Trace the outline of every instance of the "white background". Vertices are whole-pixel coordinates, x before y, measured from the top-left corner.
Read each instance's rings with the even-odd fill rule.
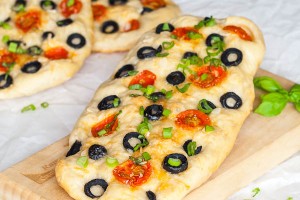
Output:
[[[0,170],[3,170],[33,154],[67,135],[72,129],[76,121],[83,110],[92,97],[94,92],[100,83],[107,79],[111,74],[114,68],[124,55],[119,53],[107,55],[103,54],[95,54],[89,57],[81,71],[71,80],[60,86],[30,97],[6,101],[0,101]],[[223,18],[231,15],[244,16],[253,20],[263,31],[265,38],[267,50],[262,67],[267,70],[291,80],[300,83],[300,0],[294,0],[209,0],[175,0],[181,8],[184,14],[188,14],[200,16],[213,16],[217,18]],[[286,200],[289,196],[296,200],[300,200],[300,152],[298,154],[274,169],[233,196],[230,200],[258,199],[263,200]],[[21,114],[20,110],[25,106],[33,103],[39,108],[35,111]],[[258,187],[262,190],[255,198],[251,198],[251,193],[252,189]],[[40,108],[39,104],[45,101],[49,103],[50,107],[46,109]]]

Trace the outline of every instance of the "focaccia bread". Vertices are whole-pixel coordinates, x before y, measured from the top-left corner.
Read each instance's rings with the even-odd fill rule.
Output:
[[[0,73],[0,99],[14,98],[23,96],[27,96],[58,85],[71,78],[81,67],[84,61],[90,54],[92,46],[91,40],[92,34],[92,26],[93,20],[90,0],[83,1],[79,0],[72,1],[66,0],[32,0],[28,1],[22,0],[14,0],[8,1],[4,0],[0,0],[0,40]]]
[[[58,161],[56,168],[57,183],[68,192],[71,197],[78,200],[98,199],[105,200],[130,200],[134,199],[145,200],[149,199],[178,200],[183,198],[187,193],[203,184],[215,170],[219,167],[231,150],[241,126],[251,111],[254,99],[253,77],[264,56],[265,48],[262,34],[256,25],[249,20],[241,17],[230,17],[218,20],[211,17],[201,18],[189,16],[183,16],[166,23],[160,24],[153,30],[145,34],[119,65],[112,77],[101,85],[96,92],[94,97],[81,116],[70,136],[70,149],[65,158]]]
[[[111,53],[111,52],[124,51],[128,50],[135,45],[140,36],[147,31],[153,28],[158,24],[169,20],[179,15],[180,13],[178,6],[173,3],[172,0],[94,0],[93,3],[94,25],[94,30],[95,42],[93,46],[93,51]]]

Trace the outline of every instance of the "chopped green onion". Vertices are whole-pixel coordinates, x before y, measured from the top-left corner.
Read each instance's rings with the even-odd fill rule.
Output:
[[[15,53],[17,52],[19,44],[14,42],[10,42],[9,44],[8,51]]]
[[[207,27],[211,27],[215,25],[216,25],[216,20],[211,16],[209,19],[205,20],[205,26]]]
[[[288,197],[287,200],[293,200],[293,197]]]
[[[11,29],[11,27],[9,23],[5,22],[0,22],[0,27],[1,27],[7,30],[10,29]]]
[[[174,167],[179,167],[182,163],[180,159],[173,158],[169,158],[168,160],[168,164]]]
[[[195,154],[195,150],[197,149],[196,142],[190,142],[187,146],[187,152],[188,150],[187,154],[190,156],[196,155]]]
[[[148,131],[149,133],[149,131],[152,127],[150,123],[149,123],[147,118],[143,118],[145,119],[138,125],[137,130],[137,131],[143,135],[145,135]]]
[[[143,157],[145,161],[147,161],[151,159],[151,155],[147,152],[143,152],[142,154],[142,158]]]
[[[164,116],[168,117],[171,113],[171,110],[167,109],[164,109],[163,112],[163,116]]]
[[[195,65],[202,66],[203,62],[201,58],[197,56],[194,55],[194,56],[189,57],[188,60],[189,60],[191,65]]]
[[[173,34],[172,33],[170,37],[173,39],[177,39],[177,36]]]
[[[145,91],[145,93],[147,96],[152,94],[155,90],[155,87],[152,85],[148,85]]]
[[[2,42],[6,44],[10,39],[11,38],[7,35],[4,35],[2,38]]]
[[[205,128],[205,132],[210,132],[215,130],[216,129],[212,126],[206,125]]]
[[[172,49],[173,48],[175,43],[173,42],[175,41],[170,41],[172,42],[164,42],[162,43],[163,49],[168,50]]]
[[[17,12],[21,12],[25,11],[25,6],[22,4],[17,4],[17,5],[13,7],[13,10]]]
[[[140,106],[139,110],[139,114],[143,116],[144,116],[144,107],[142,106]]]
[[[172,98],[173,94],[172,91],[173,93],[172,89],[171,91],[168,91],[164,94],[166,95],[165,98],[168,99]]]
[[[113,168],[114,167],[118,165],[119,163],[117,159],[112,157],[107,157],[106,159],[106,163],[108,166]]]
[[[213,109],[208,103],[206,99],[203,99],[199,101],[198,106],[198,110],[199,110],[206,114],[210,114],[213,110]]]
[[[211,58],[210,61],[210,65],[213,66],[223,66],[222,61],[219,59],[215,58]]]
[[[76,162],[76,164],[84,168],[86,168],[88,165],[88,157],[86,156],[82,156],[78,158]]]
[[[197,39],[203,38],[202,34],[191,31],[187,33],[187,34],[189,38],[194,40]]]
[[[49,103],[45,102],[43,102],[42,104],[41,102],[41,107],[44,108],[45,108],[49,107]]]
[[[166,57],[170,54],[166,52],[164,53],[158,53],[157,52],[156,57]]]
[[[163,138],[168,139],[172,138],[172,131],[173,127],[169,127],[167,128],[163,128]]]
[[[208,75],[209,74],[205,73],[203,74],[202,74],[200,78],[201,78],[201,81],[205,81],[208,77]]]
[[[75,2],[75,0],[68,0],[67,5],[69,7],[73,6]]]
[[[260,188],[256,187],[258,188],[254,188],[252,191],[253,195],[251,196],[253,197],[257,196],[260,192],[261,191]]]
[[[205,58],[204,56],[204,62],[206,65],[209,61],[210,63],[211,57],[210,56],[206,56]]]
[[[185,87],[179,88],[177,85],[176,88],[180,93],[184,93],[187,92],[187,91],[189,88],[191,84],[192,83],[188,83],[183,86]]]
[[[113,103],[114,107],[118,107],[120,103],[120,98],[115,98],[113,101]]]
[[[170,31],[170,27],[168,23],[164,23],[162,29],[164,31]]]
[[[23,113],[29,111],[35,111],[36,109],[36,107],[32,104],[29,105],[24,107],[23,107],[21,111]]]
[[[132,70],[127,72],[129,76],[133,76],[137,74],[139,72],[136,70]]]
[[[102,130],[98,132],[98,134],[100,137],[106,134],[108,132],[104,129],[102,129]]]
[[[133,97],[138,97],[142,95],[138,94],[131,94],[128,96]]]
[[[138,138],[142,140],[142,142],[136,145],[133,150],[136,151],[140,149],[142,147],[146,147],[149,143],[146,139],[144,135],[139,135],[139,137]]]
[[[136,84],[129,86],[129,89],[132,90],[140,90],[142,87],[143,86],[139,84]]]

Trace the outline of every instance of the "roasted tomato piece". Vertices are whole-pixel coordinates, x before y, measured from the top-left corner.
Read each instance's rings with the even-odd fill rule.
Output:
[[[53,60],[66,59],[68,58],[68,54],[69,54],[67,50],[65,48],[61,47],[53,47],[55,48],[51,48],[45,51],[44,56],[48,58],[49,59]]]
[[[143,165],[139,165],[135,164],[132,160],[128,160],[123,163],[119,165],[113,170],[113,174],[116,179],[120,182],[124,184],[128,185],[132,187],[139,186],[146,182],[149,178],[150,177],[152,172],[152,168],[150,162],[147,162],[147,163]]]
[[[129,21],[129,26],[127,27],[125,27],[124,32],[127,32],[139,29],[140,28],[140,24],[139,20],[133,19]]]
[[[97,5],[93,5],[92,8],[94,20],[96,20],[100,21],[105,15],[107,11],[107,8],[104,6],[100,4],[95,4]]]
[[[154,10],[159,8],[164,7],[166,6],[166,2],[163,0],[141,0],[141,4],[142,2],[143,6],[148,7]]]
[[[189,33],[199,34],[198,30],[192,27],[180,27],[175,29],[174,29],[172,33],[174,35],[178,37],[176,38],[180,38],[186,40],[190,40],[191,38],[189,37]]]
[[[131,81],[129,85],[129,86],[137,84],[143,85],[141,86],[146,87],[149,85],[154,85],[156,79],[156,75],[150,71],[146,70],[145,70],[141,72],[136,75]]]
[[[227,75],[227,73],[224,69],[223,67],[209,66],[204,66],[200,67],[196,70],[197,74],[195,75],[191,75],[189,78],[195,85],[200,87],[203,88],[208,88],[217,85],[222,82]]]
[[[72,4],[69,3],[69,0],[62,0],[59,6],[60,9],[63,16],[67,18],[73,14],[76,14],[80,12],[82,8],[82,6],[83,6],[81,1],[79,0],[74,0],[74,3]]]
[[[242,28],[237,26],[229,25],[230,26],[225,26],[223,29],[223,30],[236,34],[242,39],[247,41],[251,41],[253,40],[251,36],[243,29]]]
[[[41,23],[41,12],[37,10],[33,10],[26,12],[22,12],[16,16],[15,23],[17,28],[21,30],[25,33],[31,30],[39,27]]]
[[[17,55],[12,53],[5,50],[0,50],[0,72],[7,72],[8,70],[8,65],[15,63],[17,59]]]
[[[117,129],[118,125],[118,120],[117,115],[112,115],[108,117],[96,124],[92,127],[91,132],[94,137],[99,137],[101,135],[99,134],[100,132],[102,137],[103,136],[109,135],[111,134]]]
[[[198,110],[193,110],[193,109],[191,110],[187,110],[180,113],[176,116],[176,119],[175,124],[180,127],[186,129],[192,129],[200,127],[207,125],[210,125],[211,123],[209,116],[202,112]]]

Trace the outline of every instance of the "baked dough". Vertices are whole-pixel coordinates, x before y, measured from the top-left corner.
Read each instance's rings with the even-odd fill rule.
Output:
[[[86,200],[91,199],[85,193],[84,187],[90,181],[96,179],[105,180],[108,186],[102,196],[94,199],[109,200],[155,199],[153,195],[158,199],[169,200],[182,199],[192,190],[203,184],[220,165],[231,151],[240,128],[252,109],[254,98],[254,89],[252,81],[254,75],[264,56],[265,48],[262,34],[256,25],[249,20],[241,17],[229,17],[225,19],[216,20],[217,24],[210,26],[204,26],[197,31],[204,36],[192,40],[171,36],[182,27],[192,31],[194,26],[205,19],[191,16],[182,16],[171,21],[169,26],[173,25],[175,29],[172,33],[165,31],[158,34],[153,30],[145,34],[120,63],[112,77],[101,85],[96,92],[94,97],[81,116],[70,135],[69,143],[71,148],[68,157],[59,160],[56,167],[56,177],[59,185],[67,191],[72,198],[79,200]],[[186,71],[185,81],[177,86],[181,89],[186,83],[191,83],[190,87],[183,94],[165,79],[171,72],[183,70],[177,67],[186,52],[196,52],[201,59],[207,57],[207,49],[206,40],[212,34],[218,34],[222,36],[225,44],[223,52],[216,57],[224,61],[223,56],[228,49],[235,48],[241,51],[243,56],[241,60],[229,68],[228,63],[220,64],[219,69],[226,68],[226,77],[219,83],[206,87],[201,87],[191,80],[191,75]],[[116,158],[120,163],[127,162],[130,156],[139,156],[143,152],[148,152],[152,159],[146,162],[152,165],[152,172],[149,178],[141,186],[132,187],[119,181],[113,173],[118,167],[113,168],[106,165],[106,157]],[[144,117],[140,113],[141,105],[145,108],[154,104],[161,105],[165,109],[169,109],[172,113],[167,116],[162,116],[157,120],[149,121],[152,127],[145,135],[149,145],[134,152],[126,150],[123,144],[125,135],[131,132],[136,132],[139,125]],[[155,92],[163,90],[173,91],[173,96],[168,99],[162,98],[155,103],[144,96],[140,90],[129,90],[128,87],[139,74],[132,76],[114,77],[121,74],[119,70],[130,63],[139,73],[145,70],[153,72],[156,76],[154,84]],[[190,110],[196,110],[200,99],[207,99],[217,107],[208,115],[211,126],[215,128],[209,132],[201,125],[190,129],[183,126],[179,123],[180,113]],[[187,158],[188,166],[179,173],[171,173],[165,169],[163,162],[166,156],[177,152]],[[117,113],[118,128],[110,134],[99,137],[93,137],[92,130],[94,126],[108,117]],[[160,53],[170,53],[164,57],[154,57],[142,59],[138,58],[137,53],[142,47],[149,46],[157,49],[165,41],[174,42],[173,47]],[[183,146],[187,140],[194,140],[198,146],[202,146],[200,153],[189,157]],[[107,152],[102,155],[103,157],[95,160],[90,158],[89,150],[94,143],[106,148]],[[116,105],[99,110],[99,102],[103,102],[104,98],[111,95],[116,95],[120,100]],[[163,137],[162,132],[165,127],[173,127],[172,136],[169,140]],[[88,165],[84,167],[76,164],[78,159],[85,155],[88,159]],[[235,32],[223,30],[229,26],[236,26]],[[231,55],[226,58],[230,61],[237,59],[238,55]],[[190,68],[197,70],[209,65],[204,63],[202,66],[196,66]],[[229,93],[237,95],[224,100],[224,95]],[[192,127],[193,122],[197,123],[197,119],[186,119]],[[149,113],[155,117],[158,112]],[[251,41],[247,41],[247,36],[251,37]],[[133,98],[133,94],[142,94]],[[238,35],[238,30],[244,34]]]
[[[100,0],[93,2],[93,6],[97,6],[101,5],[105,7],[105,12],[101,18],[95,19],[94,24],[94,30],[95,42],[93,46],[93,51],[100,52],[109,53],[130,50],[134,46],[141,35],[153,28],[158,24],[169,20],[180,15],[180,11],[177,5],[176,5],[170,0],[154,0],[153,2],[161,2],[165,3],[165,6],[156,8],[150,12],[146,12],[142,14],[144,7],[142,2],[152,2],[147,0],[132,0],[124,1],[123,0],[124,4],[117,4],[113,6],[109,4],[109,0]],[[117,31],[113,33],[103,33],[101,30],[106,22],[111,21],[116,23],[118,27]],[[135,30],[127,30],[131,27],[130,23],[133,19],[135,22],[139,23],[139,28]],[[123,2],[121,1],[115,1],[118,2]]]
[[[24,2],[14,0],[10,1],[0,0],[0,23],[9,18],[8,24],[11,28],[7,29],[0,27],[0,38],[8,36],[10,40],[15,40],[22,43],[22,48],[26,49],[33,46],[37,46],[43,50],[43,54],[32,56],[27,53],[23,54],[16,54],[18,57],[15,62],[13,68],[9,74],[12,79],[12,84],[7,87],[0,90],[0,99],[7,99],[31,95],[44,90],[58,85],[70,79],[83,65],[84,60],[90,55],[92,44],[92,22],[91,0],[82,1],[82,7],[79,13],[75,13],[67,17],[62,15],[60,7],[62,0],[54,0],[50,1],[56,6],[42,9],[40,0],[25,1],[24,11],[17,12],[13,11],[13,7],[19,2]],[[39,27],[36,27],[31,30],[24,32],[16,27],[16,21],[18,16],[32,11],[36,11],[41,13],[40,23]],[[61,47],[68,51],[68,57],[63,59],[49,59],[44,55],[47,50],[56,47]],[[38,61],[41,65],[40,69],[36,72],[26,73],[22,72],[23,66],[34,61]],[[71,46],[67,44],[67,40],[74,33],[83,37],[86,43],[82,46],[78,45],[78,39],[74,39],[74,43],[77,47]],[[58,21],[68,19],[72,19],[73,23],[65,26],[57,26]],[[10,47],[5,43],[0,41],[0,51],[7,51]],[[52,39],[51,35],[43,39],[42,35],[48,31],[55,35]],[[0,85],[6,84],[4,80],[1,80]],[[0,70],[0,75],[7,73]],[[1,65],[2,62],[0,58]]]

